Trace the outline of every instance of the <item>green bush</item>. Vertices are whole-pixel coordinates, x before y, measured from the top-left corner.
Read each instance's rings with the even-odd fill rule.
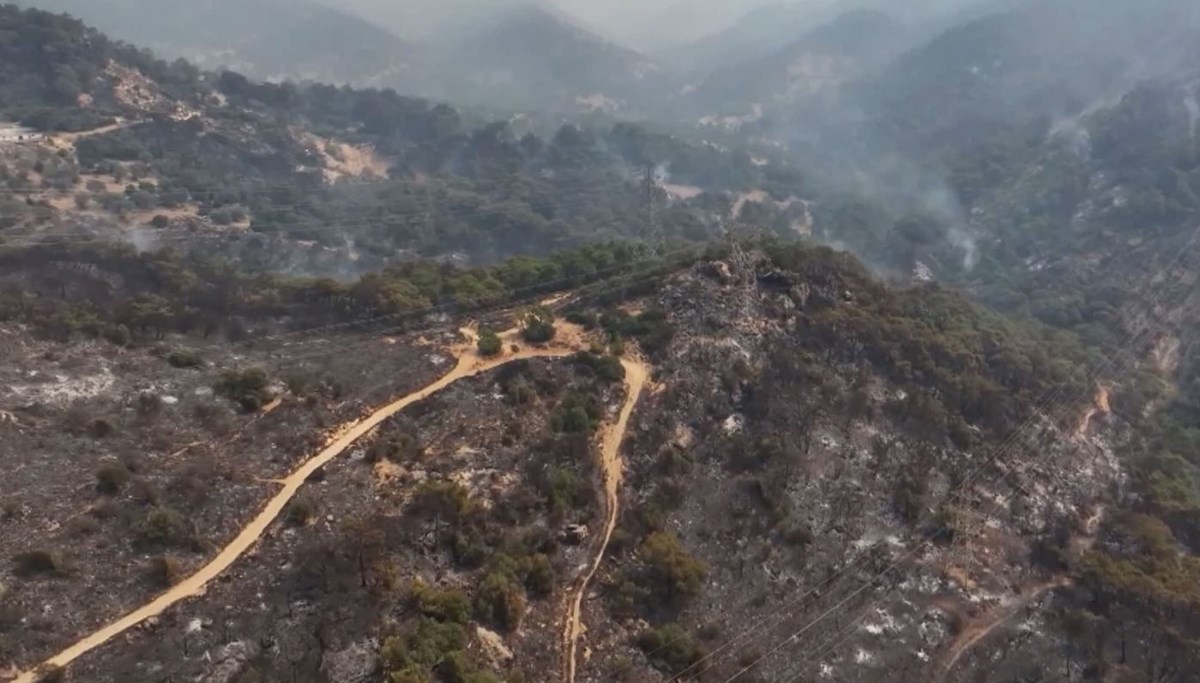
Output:
[[[686,600],[699,594],[707,573],[707,568],[704,563],[692,557],[674,534],[665,531],[653,532],[643,540],[637,552],[640,566],[639,583],[655,601],[665,606],[677,607]]]
[[[302,497],[292,500],[288,505],[286,516],[286,520],[289,525],[296,527],[301,527],[307,525],[316,515],[316,505],[311,499]]]
[[[97,484],[97,490],[102,494],[111,496],[118,494],[131,477],[131,473],[125,465],[120,463],[110,463],[101,466],[96,472]]]
[[[493,357],[499,355],[503,349],[503,343],[499,336],[490,330],[483,330],[480,334],[477,344],[479,354],[485,357]]]
[[[658,628],[649,628],[637,637],[637,646],[651,657],[651,664],[666,674],[681,671],[697,664],[705,658],[706,654],[702,646],[693,635],[678,625],[671,623]]]
[[[180,513],[167,508],[159,507],[150,511],[139,526],[135,540],[140,547],[162,547],[166,546],[195,548],[197,542],[185,518]]]
[[[167,362],[172,366],[178,368],[194,368],[203,367],[204,363],[202,358],[194,351],[190,349],[176,349],[169,352],[166,358]]]
[[[579,394],[570,394],[563,399],[550,419],[550,427],[558,432],[582,434],[589,433],[598,427],[603,417],[603,408],[593,397]]]
[[[410,590],[411,599],[415,607],[425,616],[441,622],[450,622],[464,625],[468,623],[470,619],[472,608],[469,598],[461,591],[452,588],[442,589],[419,582],[414,582]]]
[[[579,366],[585,367],[602,380],[610,382],[618,382],[625,379],[625,369],[618,357],[611,355],[603,355],[587,351],[581,351],[573,356],[574,363]]]
[[[535,596],[544,598],[552,594],[555,583],[555,571],[548,557],[543,554],[536,554],[530,558],[528,571],[525,580],[525,585]]]
[[[243,371],[231,370],[225,371],[214,387],[215,393],[237,402],[248,412],[255,412],[260,409],[263,404],[272,400],[268,389],[269,381],[265,372],[260,369],[252,368]]]
[[[556,335],[553,313],[546,308],[538,307],[529,312],[524,319],[522,327],[522,336],[528,343],[545,343],[551,341]]]
[[[475,613],[480,620],[507,632],[515,631],[520,624],[526,610],[526,597],[523,589],[509,573],[502,571],[493,571],[485,576],[477,589],[475,601]]]
[[[596,313],[588,311],[569,311],[566,316],[566,320],[571,323],[580,326],[589,331],[595,328],[598,322]]]
[[[55,575],[60,576],[66,574],[68,570],[67,561],[58,553],[39,549],[16,554],[12,559],[14,567],[13,574],[22,577],[29,577],[41,575]]]
[[[427,676],[430,669],[445,659],[449,653],[463,650],[467,641],[466,634],[462,625],[455,623],[443,623],[423,616],[417,621],[416,625],[403,635],[389,637],[385,640],[380,652],[380,657],[384,667],[387,672],[404,674],[410,678],[393,678],[393,680],[430,680]]]

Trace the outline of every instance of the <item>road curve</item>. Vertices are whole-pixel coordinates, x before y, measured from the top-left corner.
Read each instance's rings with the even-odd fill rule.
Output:
[[[587,571],[578,582],[572,594],[568,594],[563,636],[563,677],[566,683],[574,683],[576,673],[578,641],[584,629],[582,621],[582,602],[588,587],[602,563],[619,516],[619,492],[623,477],[624,462],[620,448],[632,413],[648,380],[648,366],[643,362],[626,358],[621,360],[625,370],[626,397],[617,421],[605,426],[601,434],[600,456],[605,488],[605,504],[606,514],[603,534]]]
[[[585,347],[578,329],[565,323],[558,323],[556,341],[548,347],[520,347],[515,351],[510,350],[517,341],[516,329],[503,333],[505,353],[491,360],[480,357],[474,348],[474,332],[463,330],[468,342],[454,348],[457,364],[451,371],[430,385],[387,404],[371,414],[340,429],[322,450],[308,459],[281,482],[282,488],[230,543],[195,573],[145,605],[90,634],[42,663],[41,667],[65,667],[90,651],[184,600],[204,593],[206,586],[247,552],[262,536],[313,473],[346,451],[351,445],[392,416],[411,405],[426,399],[456,382],[519,360],[568,356]],[[13,683],[36,683],[38,671],[30,670],[19,675]],[[628,415],[623,411],[622,424]]]
[[[933,679],[934,683],[946,683],[959,660],[969,651],[1018,614],[1045,593],[1071,585],[1071,579],[1064,577],[1057,577],[1051,580],[1028,586],[1022,592],[1020,596],[1009,603],[1001,606],[980,618],[978,622],[970,624],[958,635],[947,652]]]

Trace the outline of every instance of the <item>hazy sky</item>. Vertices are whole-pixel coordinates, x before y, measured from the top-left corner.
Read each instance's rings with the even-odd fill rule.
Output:
[[[770,5],[788,5],[820,11],[827,9],[846,10],[865,5],[884,9],[894,16],[914,16],[933,14],[974,4],[1011,2],[1015,0],[319,0],[327,4],[353,10],[401,35],[436,40],[438,22],[450,22],[480,17],[500,8],[532,3],[555,7],[578,19],[588,28],[637,48],[650,50],[692,41],[729,26],[754,9]]]
[[[655,42],[668,42],[694,39],[729,25],[754,8],[771,4],[825,4],[829,0],[708,0],[320,0],[327,4],[355,10],[403,35],[426,33],[426,22],[468,17],[507,5],[517,5],[535,2],[556,7],[581,20],[589,27],[619,40],[644,43],[653,38]]]

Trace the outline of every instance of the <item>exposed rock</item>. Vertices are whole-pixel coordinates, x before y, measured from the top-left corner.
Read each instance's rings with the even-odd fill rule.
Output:
[[[589,535],[589,530],[587,525],[569,525],[564,528],[562,536],[565,543],[575,545],[579,545],[586,541]]]
[[[323,658],[321,669],[330,683],[365,683],[372,680],[378,667],[378,656],[379,642],[373,639],[369,639],[352,644],[348,647],[335,652],[327,652]]]
[[[675,430],[671,445],[682,450],[687,450],[695,443],[695,435],[692,429],[684,425],[678,425]]]
[[[244,641],[234,641],[218,648],[211,655],[211,659],[214,663],[212,670],[202,679],[203,683],[231,683],[238,675],[246,662],[253,656],[252,646]]]
[[[483,651],[494,667],[505,667],[514,657],[512,651],[508,648],[500,635],[482,626],[476,626],[476,634]]]

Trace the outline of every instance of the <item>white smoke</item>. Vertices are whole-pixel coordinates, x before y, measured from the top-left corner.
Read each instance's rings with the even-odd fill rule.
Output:
[[[958,248],[963,251],[963,268],[968,271],[972,270],[978,263],[978,254],[979,250],[977,237],[964,227],[956,225],[948,231],[947,236],[950,241]]]
[[[143,253],[154,250],[158,247],[159,241],[157,236],[153,230],[146,228],[139,227],[133,229],[128,232],[128,237],[131,244],[137,249],[139,253]]]
[[[1062,141],[1076,156],[1084,160],[1090,159],[1092,150],[1092,143],[1089,130],[1083,123],[1083,117],[1087,114],[1082,114],[1078,117],[1064,117],[1056,120],[1051,127],[1048,135],[1048,139]]]
[[[947,239],[957,248],[963,252],[963,269],[970,271],[978,264],[979,250],[978,240],[965,218],[965,213],[957,196],[947,185],[942,185],[923,194],[921,198],[921,205],[924,210],[951,226],[947,231]]]

